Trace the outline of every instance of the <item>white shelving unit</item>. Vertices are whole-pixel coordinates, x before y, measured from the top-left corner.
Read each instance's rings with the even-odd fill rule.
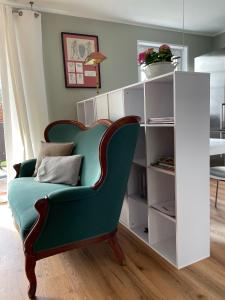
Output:
[[[210,256],[210,234],[209,182],[209,74],[189,72],[173,72],[139,83],[135,84],[104,94],[77,103],[78,120],[89,126],[91,122],[101,118],[108,118],[114,120],[127,115],[139,115],[141,119],[141,127],[127,188],[127,193],[124,200],[120,221],[133,233],[165,259],[179,269]],[[173,156],[175,161],[175,171],[160,168],[150,165],[163,156]],[[165,201],[173,201],[175,206],[175,217],[169,216],[151,206]],[[155,117],[174,117],[174,124],[149,124],[148,120]]]
[[[80,102],[77,103],[77,116],[78,120],[87,126],[89,126],[94,123],[94,122],[96,119],[96,109],[95,98],[91,98],[84,101]]]

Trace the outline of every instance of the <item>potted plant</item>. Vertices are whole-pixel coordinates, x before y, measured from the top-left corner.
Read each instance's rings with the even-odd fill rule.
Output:
[[[157,76],[174,71],[177,65],[177,60],[179,57],[177,56],[173,56],[173,55],[169,46],[165,44],[164,44],[159,47],[159,51],[157,53],[154,48],[149,48],[143,52],[139,53],[138,58],[138,63],[143,66],[143,70],[144,70],[147,77],[147,78],[151,78]]]

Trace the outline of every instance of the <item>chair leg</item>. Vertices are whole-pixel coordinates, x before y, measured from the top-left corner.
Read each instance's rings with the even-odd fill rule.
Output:
[[[25,270],[27,278],[29,282],[28,295],[30,299],[36,298],[35,297],[37,282],[35,272],[36,261],[34,257],[29,255],[25,255]]]
[[[123,266],[124,264],[125,266],[125,256],[121,247],[117,239],[116,235],[113,236],[113,237],[108,240],[108,242],[111,248],[114,253],[119,264]]]
[[[217,208],[217,203],[218,193],[219,181],[218,179],[216,185],[216,189],[215,202],[215,208]]]

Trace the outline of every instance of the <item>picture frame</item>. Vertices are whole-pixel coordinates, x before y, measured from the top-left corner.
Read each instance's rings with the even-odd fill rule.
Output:
[[[99,65],[95,66],[91,65],[84,65],[84,61],[89,54],[93,52],[99,51],[98,36],[94,35],[90,35],[82,34],[75,33],[61,32],[62,45],[64,70],[65,86],[67,88],[96,88],[97,78],[99,83],[99,87],[101,87],[100,69]]]

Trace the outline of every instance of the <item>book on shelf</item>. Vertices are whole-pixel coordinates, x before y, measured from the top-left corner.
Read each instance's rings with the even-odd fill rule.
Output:
[[[152,205],[151,204],[151,208],[152,208],[161,212],[164,214],[165,214],[171,217],[175,218],[176,215],[175,210],[175,201],[166,201],[164,202],[156,203]]]
[[[171,171],[174,172],[175,171],[175,167],[173,166],[174,167],[170,166],[163,166],[156,164],[151,164],[151,166],[165,170]]]
[[[148,124],[174,124],[174,117],[158,117],[154,118],[149,118],[148,120]]]
[[[147,182],[145,169],[142,169],[139,174],[138,178],[139,190],[140,197],[144,199],[147,199]]]
[[[173,171],[175,170],[175,166],[174,159],[173,157],[164,157],[162,158],[161,158],[155,162],[151,164],[152,166],[161,168]]]

